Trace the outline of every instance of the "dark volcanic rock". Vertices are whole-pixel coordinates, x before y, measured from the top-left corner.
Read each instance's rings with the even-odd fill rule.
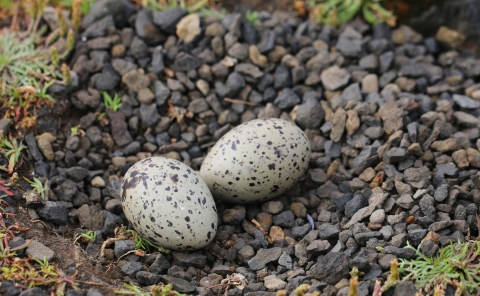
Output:
[[[336,284],[339,280],[347,276],[349,271],[348,261],[348,257],[341,253],[331,252],[322,258],[319,262],[312,266],[310,270],[307,271],[307,275],[320,281],[322,281],[332,285]]]

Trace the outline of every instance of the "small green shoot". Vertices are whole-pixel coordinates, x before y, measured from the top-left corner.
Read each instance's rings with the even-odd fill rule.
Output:
[[[251,24],[254,25],[257,21],[259,16],[259,12],[258,11],[254,11],[248,10],[245,15],[246,20]]]
[[[127,295],[146,296],[150,296],[151,294],[142,290],[138,287],[134,285],[125,283],[123,287],[127,290],[114,290],[114,293],[117,294]]]
[[[40,86],[36,80],[34,80],[33,83],[36,89],[37,89],[37,93],[34,96],[40,99],[44,99],[48,100],[53,103],[55,103],[55,99],[51,96],[46,93],[49,87],[53,85],[55,82],[56,81],[52,80],[44,85],[43,84],[43,88],[40,89]]]
[[[3,132],[1,132],[0,135],[0,153],[4,155],[4,157],[9,158],[8,173],[8,174],[12,174],[19,161],[21,155],[21,151],[27,147],[20,142],[18,142],[16,138],[10,138],[10,140],[7,139],[3,137]]]
[[[81,233],[77,235],[74,241],[74,243],[80,240],[85,243],[87,243],[95,241],[96,237],[96,232],[91,230],[89,230],[85,233]]]
[[[108,109],[110,109],[114,112],[117,112],[120,108],[122,106],[121,99],[122,98],[118,97],[118,94],[115,94],[113,98],[106,92],[104,90],[102,93],[104,100],[105,107]]]
[[[163,284],[154,286],[151,288],[151,292],[146,292],[134,285],[125,283],[124,285],[125,289],[126,290],[114,290],[115,295],[116,294],[128,295],[143,296],[186,296],[186,294],[182,294],[178,292],[173,290],[173,288],[172,284],[164,285]]]
[[[79,126],[73,126],[75,127],[71,127],[70,132],[70,137],[72,137],[78,134],[79,134]]]
[[[203,18],[211,18],[209,17],[215,18],[221,20],[225,18],[225,17],[229,12],[225,8],[221,7],[217,8],[218,7],[211,7],[207,8],[203,8],[198,11],[199,16]]]
[[[152,248],[164,253],[169,254],[171,251],[162,247],[158,246],[149,240],[141,236],[140,234],[133,230],[126,230],[126,232],[132,239],[135,243],[137,249],[141,249],[147,251],[151,251]]]
[[[27,178],[23,177],[25,181],[27,181],[31,186],[42,198],[44,200],[46,199],[45,194],[49,189],[49,187],[45,185],[45,187],[42,183],[38,178],[34,177],[33,176],[33,181],[28,180]]]

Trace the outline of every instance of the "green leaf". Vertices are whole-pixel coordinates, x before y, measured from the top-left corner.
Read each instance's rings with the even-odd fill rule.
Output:
[[[364,6],[362,10],[363,10],[363,15],[366,21],[372,24],[377,24],[378,22],[378,20],[372,12],[365,6]]]

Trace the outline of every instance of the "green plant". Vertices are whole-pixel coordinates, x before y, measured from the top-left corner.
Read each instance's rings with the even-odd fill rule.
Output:
[[[149,240],[143,237],[137,232],[133,230],[126,230],[125,232],[127,237],[131,238],[135,243],[137,249],[141,249],[146,251],[150,251],[153,249],[152,248],[164,253],[169,254],[171,251],[155,244]]]
[[[37,81],[33,79],[33,83],[37,90],[36,94],[35,92],[35,97],[41,99],[49,100],[50,102],[55,103],[55,99],[51,96],[46,93],[49,87],[53,85],[55,82],[56,81],[52,80],[41,87]]]
[[[91,230],[88,230],[86,233],[82,233],[80,236],[89,241],[90,242],[91,242],[95,241],[96,237],[96,232]]]
[[[118,97],[118,94],[115,94],[113,98],[106,92],[104,90],[102,93],[104,100],[105,107],[112,110],[113,112],[117,112],[120,108],[122,106],[121,99],[122,98]]]
[[[146,296],[185,296],[185,294],[181,294],[178,292],[173,290],[171,283],[165,286],[166,285],[158,285],[154,286],[151,288],[151,292],[146,292],[142,290],[134,285],[129,284],[125,283],[124,286],[127,290],[115,290],[114,293],[119,294],[127,295]]]
[[[386,23],[391,26],[395,26],[396,22],[396,18],[391,11],[384,8],[380,5],[381,0],[312,0],[309,5],[311,8],[316,20],[321,23],[337,26],[340,24],[350,21],[356,15],[361,11],[363,16],[366,21],[373,24]]]
[[[43,185],[41,181],[38,178],[34,177],[33,176],[33,181],[31,181],[24,177],[24,181],[25,179],[31,186],[42,198],[44,200],[46,199],[45,194],[47,191],[48,193],[49,188],[47,185]]]
[[[142,0],[142,5],[145,7],[149,7],[155,10],[166,10],[174,8],[180,8],[187,9],[189,13],[196,12],[205,7],[209,4],[210,0],[202,0],[198,1],[192,0],[157,0],[159,1],[153,0]]]
[[[208,8],[203,8],[198,11],[198,14],[203,18],[208,18],[212,17],[221,20],[229,13],[225,8],[221,7],[220,8],[214,7],[210,7]]]
[[[5,139],[7,138],[3,137],[3,132],[0,132],[0,153],[4,155],[4,157],[9,158],[8,173],[12,174],[14,169],[18,163],[20,158],[21,152],[24,148],[26,148],[22,143],[17,141],[17,139],[15,138],[10,137],[10,139]]]
[[[259,12],[257,11],[253,11],[249,10],[245,13],[245,17],[248,22],[253,25],[257,22],[259,16]]]
[[[415,259],[411,260],[401,259],[399,266],[400,273],[404,275],[402,279],[414,280],[418,289],[428,285],[431,287],[441,286],[446,287],[448,283],[456,286],[462,293],[467,292],[471,294],[476,294],[480,292],[480,241],[468,241],[463,243],[453,243],[439,250],[435,257],[427,257],[420,252],[421,245],[416,249],[409,244],[404,248],[409,248],[415,250]]]

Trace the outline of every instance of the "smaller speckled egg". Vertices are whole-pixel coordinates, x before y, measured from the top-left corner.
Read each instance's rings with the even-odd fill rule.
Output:
[[[217,210],[211,193],[205,183],[194,170],[179,161],[163,157],[151,157],[138,161],[125,174],[122,185],[121,200],[124,213],[134,229],[140,234],[160,246],[173,250],[191,250],[203,248],[211,242],[216,234],[217,224]]]
[[[304,174],[308,168],[310,157],[310,143],[304,132],[292,122],[275,118],[268,119],[258,119],[247,122],[236,127],[223,136],[212,148],[206,157],[200,169],[200,175],[207,184],[215,199],[232,203],[245,203],[263,201],[279,196],[291,188]]]

